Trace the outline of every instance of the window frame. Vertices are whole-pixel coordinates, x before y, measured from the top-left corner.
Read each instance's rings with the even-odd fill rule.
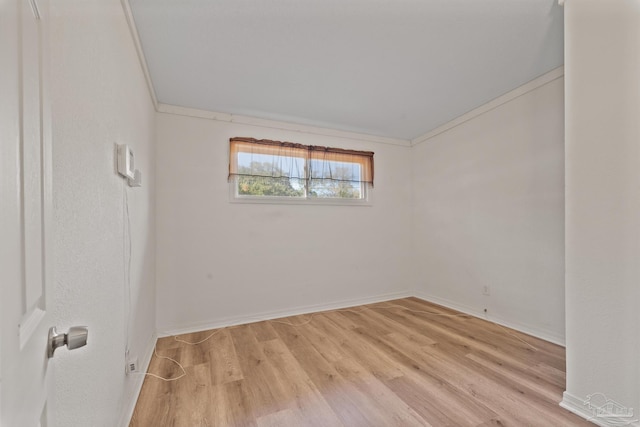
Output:
[[[229,173],[228,177],[229,193],[229,201],[233,203],[247,204],[276,204],[307,205],[360,206],[372,206],[373,198],[373,152],[340,149],[336,148],[313,146],[309,146],[284,142],[265,140],[258,140],[251,138],[234,137],[229,139]],[[370,174],[371,182],[364,181],[360,181],[360,186],[361,198],[317,197],[311,197],[308,195],[309,185],[311,178],[309,175],[309,164],[312,157],[305,158],[305,168],[306,172],[303,197],[289,196],[270,196],[248,195],[239,194],[238,182],[241,177],[241,175],[231,173],[232,169],[231,160],[232,162],[231,144],[234,140],[246,143],[262,143],[266,142],[276,146],[280,144],[293,145],[319,151],[324,149],[329,150],[335,150],[339,152],[362,153],[363,157],[367,155],[371,158],[369,167],[372,169],[366,172],[361,172]],[[238,167],[237,151],[233,159],[236,170]]]

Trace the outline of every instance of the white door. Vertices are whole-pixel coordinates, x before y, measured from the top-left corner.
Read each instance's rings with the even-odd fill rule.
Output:
[[[0,0],[0,278],[1,288],[0,311],[0,426],[7,427],[53,426],[50,417],[52,401],[50,397],[52,364],[46,353],[52,299],[51,290],[51,253],[48,239],[51,233],[51,135],[49,97],[47,91],[47,35],[48,13],[47,0]]]

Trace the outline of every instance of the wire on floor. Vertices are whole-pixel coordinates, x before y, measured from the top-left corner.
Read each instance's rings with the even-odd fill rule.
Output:
[[[182,373],[180,376],[171,378],[166,378],[152,373],[148,373],[132,372],[132,374],[144,375],[159,379],[163,381],[168,382],[176,381],[186,376],[187,374],[185,369],[179,362],[172,358],[165,356],[160,356],[157,352],[157,348],[158,347],[154,346],[154,354],[157,358],[161,359],[165,359],[170,361],[177,365],[182,371]]]
[[[294,327],[298,327],[307,325],[313,320],[315,316],[330,312],[350,312],[358,314],[368,310],[381,309],[399,309],[415,313],[419,313],[437,316],[449,317],[472,318],[477,316],[461,313],[443,313],[431,311],[413,309],[397,304],[387,304],[389,305],[371,307],[363,306],[358,310],[349,308],[331,310],[309,314],[307,319],[299,323],[295,323],[286,320],[272,319],[263,319],[251,318],[251,320],[264,321],[283,324]],[[186,376],[186,372],[184,368],[180,363],[173,359],[165,356],[159,356],[154,346],[154,353],[156,357],[170,360],[179,366],[184,373],[178,377],[168,379],[151,373],[143,373],[146,375],[166,381],[174,381]],[[198,341],[194,342],[183,340],[177,336],[173,336],[175,341],[188,345],[197,345],[202,344],[230,326],[217,329],[206,337]],[[500,327],[504,332],[520,341],[535,351],[538,351],[538,349],[503,326],[490,320],[485,312],[486,320]]]
[[[350,308],[329,310],[325,312],[320,312],[309,314],[307,319],[299,323],[295,323],[286,320],[272,319],[263,319],[251,318],[251,320],[264,321],[283,324],[294,327],[304,326],[310,323],[315,316],[328,312],[350,312],[358,314],[364,311],[378,309],[391,309],[395,308],[400,309],[414,313],[419,313],[437,316],[450,317],[471,318],[476,317],[471,315],[462,313],[442,313],[431,311],[413,309],[397,304],[388,304],[390,305],[370,307],[363,306],[358,310]],[[198,345],[208,340],[227,327],[223,327],[218,329],[206,337],[196,342],[191,342],[178,338],[178,336],[174,336],[174,340],[189,345]],[[499,324],[491,321],[485,312],[486,320],[499,326],[506,333],[524,343],[537,352],[537,348],[516,335],[506,328]]]

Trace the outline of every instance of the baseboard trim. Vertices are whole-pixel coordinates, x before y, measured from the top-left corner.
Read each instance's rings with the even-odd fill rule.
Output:
[[[417,298],[468,314],[478,318],[484,319],[535,337],[565,347],[565,341],[564,337],[542,329],[504,319],[493,315],[487,315],[481,310],[421,292],[417,291],[413,295]]]
[[[128,427],[130,423],[145,379],[145,375],[135,374],[130,374],[128,377],[130,381],[136,381],[131,388],[133,391],[129,397],[125,399],[125,405],[122,411],[121,420],[119,424],[122,427]],[[144,354],[139,360],[140,365],[139,370],[140,373],[147,373],[154,351],[158,336],[154,333],[152,334],[145,347]]]
[[[409,297],[414,297],[449,308],[514,329],[544,340],[565,347],[565,338],[548,331],[511,321],[495,316],[487,316],[482,311],[458,303],[421,292],[413,291],[406,291],[379,295],[373,297],[349,299],[326,304],[307,305],[292,309],[269,311],[248,315],[236,316],[202,322],[198,322],[172,327],[167,327],[158,331],[158,337],[164,337],[178,335],[231,326],[258,322],[260,321],[324,311],[339,309]]]
[[[566,391],[563,394],[563,399],[559,405],[563,408],[579,416],[596,425],[603,427],[622,426],[622,425],[634,427],[640,427],[640,423],[638,420],[634,420],[628,423],[629,424],[616,422],[615,420],[607,421],[607,418],[602,418],[594,417],[592,412],[586,407],[584,398],[579,398]]]
[[[599,425],[596,421],[591,419],[593,415],[585,409],[584,404],[584,399],[577,398],[577,397],[565,391],[563,394],[563,398],[559,405],[563,408],[589,421]]]
[[[179,326],[172,328],[166,328],[158,332],[159,337],[178,335],[231,326],[245,324],[291,316],[299,315],[345,308],[361,305],[387,301],[391,300],[404,298],[413,296],[413,293],[408,291],[383,294],[372,297],[348,299],[326,304],[309,305],[298,307],[294,309],[268,311],[250,315],[237,316],[224,318],[205,322],[198,322]]]

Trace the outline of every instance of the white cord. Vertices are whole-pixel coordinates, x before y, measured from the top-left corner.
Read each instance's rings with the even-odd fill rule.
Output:
[[[358,314],[366,310],[381,309],[388,309],[397,308],[414,313],[422,313],[437,316],[470,318],[475,316],[461,313],[459,314],[442,313],[420,310],[416,310],[396,304],[392,304],[384,306],[378,306],[372,307],[362,306],[359,311],[351,308],[328,310],[328,311],[313,313],[309,314],[309,318],[299,323],[294,323],[286,320],[270,319],[263,319],[249,318],[260,321],[264,321],[283,324],[294,327],[304,326],[310,323],[315,316],[330,312],[350,312]],[[178,338],[178,336],[174,336],[174,340],[189,345],[195,345],[203,343],[227,327],[223,327],[218,329],[207,337],[197,342],[189,342]],[[504,328],[507,333],[510,332]]]
[[[132,253],[132,243],[131,222],[129,209],[129,205],[127,189],[125,185],[125,201],[127,222],[128,238],[128,254],[127,277],[127,292],[128,306],[127,329],[127,344],[128,346],[129,332],[130,323],[131,305],[131,279]]]
[[[156,346],[154,346],[154,353],[157,358],[161,359],[165,359],[170,361],[174,363],[182,370],[182,374],[180,376],[171,378],[165,378],[155,374],[151,373],[145,373],[133,372],[132,374],[144,375],[159,379],[166,382],[170,382],[178,380],[186,376],[187,374],[185,369],[179,362],[172,358],[166,356],[162,356],[158,355]]]
[[[123,179],[123,200],[126,223],[123,220],[123,232],[126,236],[126,240],[123,241],[123,253],[125,269],[125,281],[127,301],[126,310],[126,331],[125,335],[126,343],[126,348],[129,349],[129,338],[131,310],[131,276],[132,254],[132,245],[131,224],[128,195],[126,181]],[[176,360],[166,356],[160,356],[157,352],[157,347],[154,345],[154,353],[157,358],[168,360],[176,364],[183,372],[180,376],[173,378],[165,378],[152,373],[146,373],[132,372],[132,374],[144,375],[159,379],[168,382],[175,381],[182,378],[187,375],[183,366]],[[127,250],[125,250],[125,241]]]
[[[206,341],[217,334],[218,333],[225,329],[227,327],[218,329],[205,338],[197,342],[189,342],[178,338],[178,336],[174,336],[174,340],[185,344],[192,345],[197,345],[202,343]]]
[[[125,337],[126,349],[129,350],[130,317],[131,313],[131,274],[132,248],[131,225],[129,207],[127,190],[125,181],[123,181],[123,214],[127,221],[123,221],[123,263],[126,298],[127,296],[125,311],[126,309],[125,318]]]

